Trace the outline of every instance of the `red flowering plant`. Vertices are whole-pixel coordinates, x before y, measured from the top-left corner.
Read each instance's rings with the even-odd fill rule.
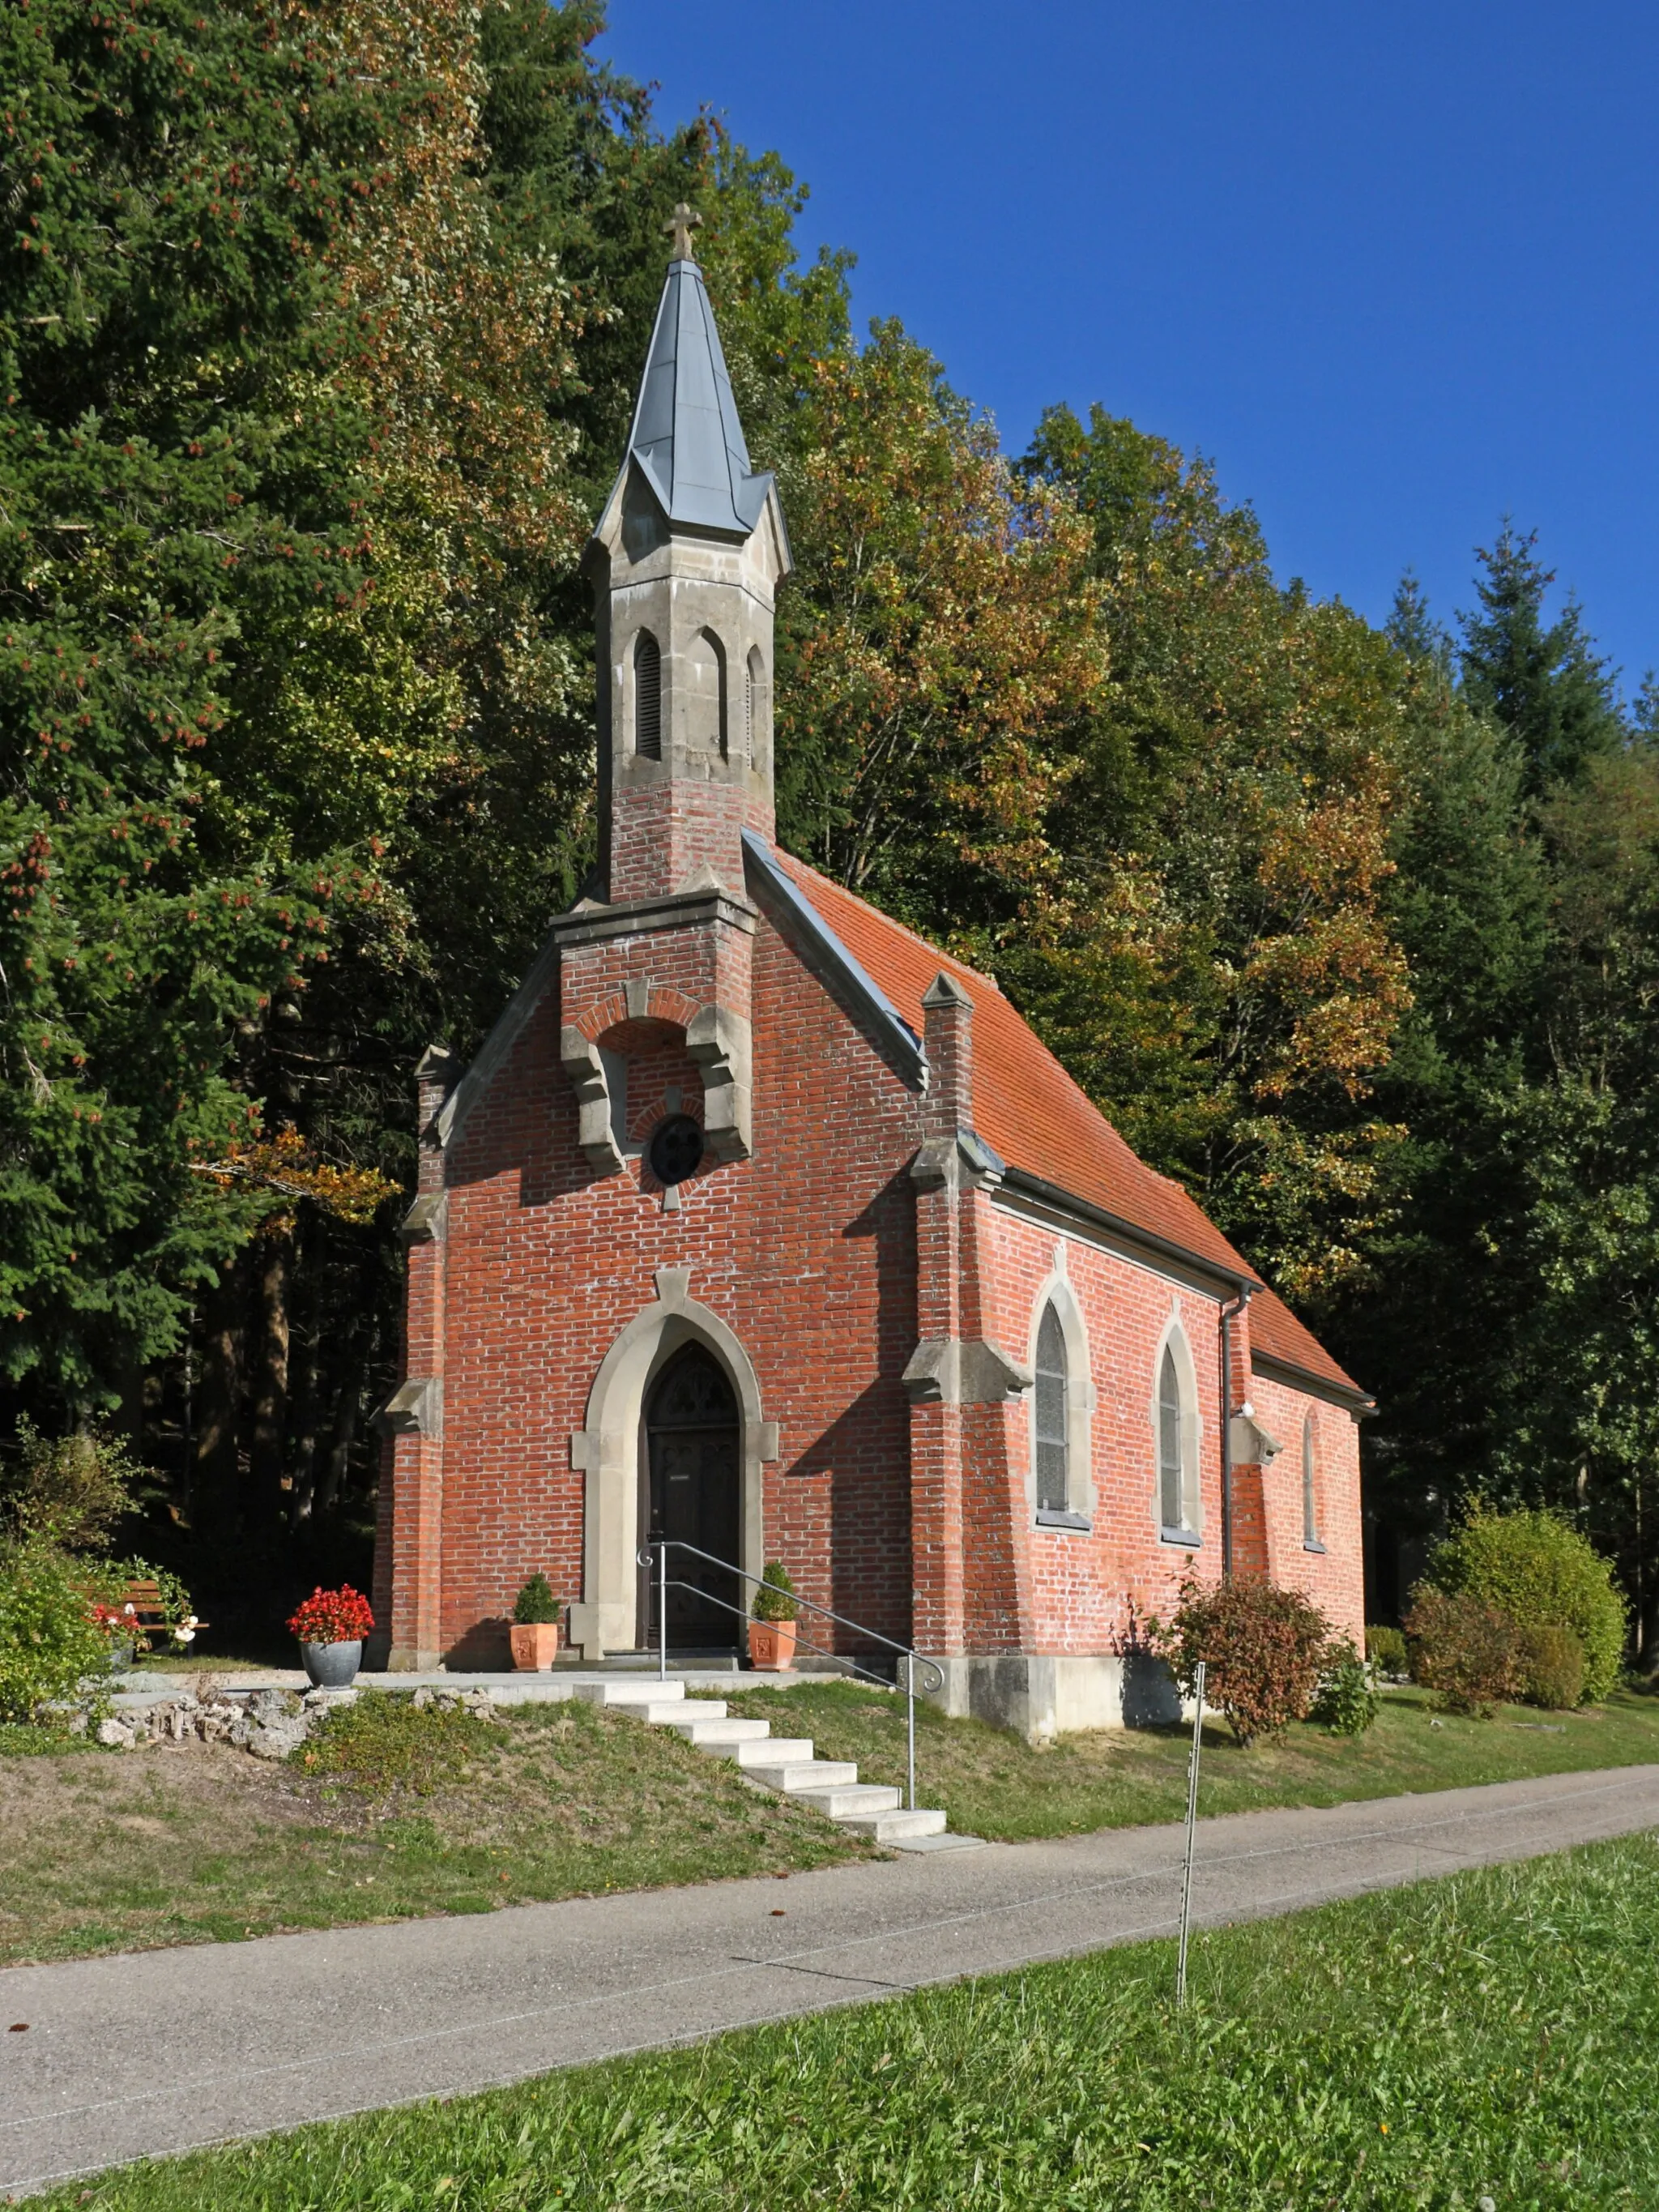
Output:
[[[368,1601],[348,1583],[335,1590],[314,1589],[311,1596],[303,1601],[286,1625],[301,1643],[321,1645],[362,1640],[373,1628],[374,1618]]]

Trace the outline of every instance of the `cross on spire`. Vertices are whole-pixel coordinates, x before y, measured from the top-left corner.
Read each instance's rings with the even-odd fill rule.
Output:
[[[694,259],[691,231],[703,223],[702,216],[684,201],[675,205],[671,219],[663,228],[672,234],[671,261]]]

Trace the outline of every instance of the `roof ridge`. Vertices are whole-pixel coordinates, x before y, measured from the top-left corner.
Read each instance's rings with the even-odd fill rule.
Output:
[[[1370,1402],[1304,1321],[1246,1261],[1185,1184],[1146,1162],[992,977],[951,956],[844,884],[775,847],[779,869],[817,909],[824,929],[837,939],[846,925],[845,949],[908,1018],[921,1015],[920,1000],[939,963],[969,981],[977,995],[972,1110],[975,1128],[1012,1166],[1012,1172],[1080,1209],[1116,1222],[1199,1267],[1261,1285],[1251,1301],[1258,1316],[1251,1334],[1252,1348],[1346,1400]]]
[[[850,901],[878,917],[883,923],[962,973],[985,985],[1006,1004],[1012,1005],[994,977],[961,959],[837,879],[825,875],[779,845],[773,848],[780,861],[827,887],[832,893]]]

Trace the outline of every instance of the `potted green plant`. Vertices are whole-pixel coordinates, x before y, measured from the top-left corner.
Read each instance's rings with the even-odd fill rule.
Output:
[[[317,1588],[289,1619],[287,1627],[300,1639],[302,1663],[313,1686],[327,1689],[345,1688],[352,1683],[361,1664],[362,1641],[374,1626],[368,1601],[349,1584],[332,1591]]]
[[[749,1635],[751,1665],[761,1672],[786,1670],[792,1664],[796,1647],[799,1603],[788,1571],[781,1562],[769,1562],[754,1599]]]
[[[509,1634],[513,1665],[519,1670],[546,1670],[553,1665],[559,1647],[562,1605],[554,1595],[545,1573],[537,1571],[524,1585],[516,1598]]]

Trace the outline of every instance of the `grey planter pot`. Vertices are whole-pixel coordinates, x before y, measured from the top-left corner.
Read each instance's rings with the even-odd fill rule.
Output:
[[[341,1689],[349,1686],[360,1668],[362,1648],[361,1640],[328,1644],[302,1643],[301,1647],[303,1666],[313,1686],[325,1689]]]

